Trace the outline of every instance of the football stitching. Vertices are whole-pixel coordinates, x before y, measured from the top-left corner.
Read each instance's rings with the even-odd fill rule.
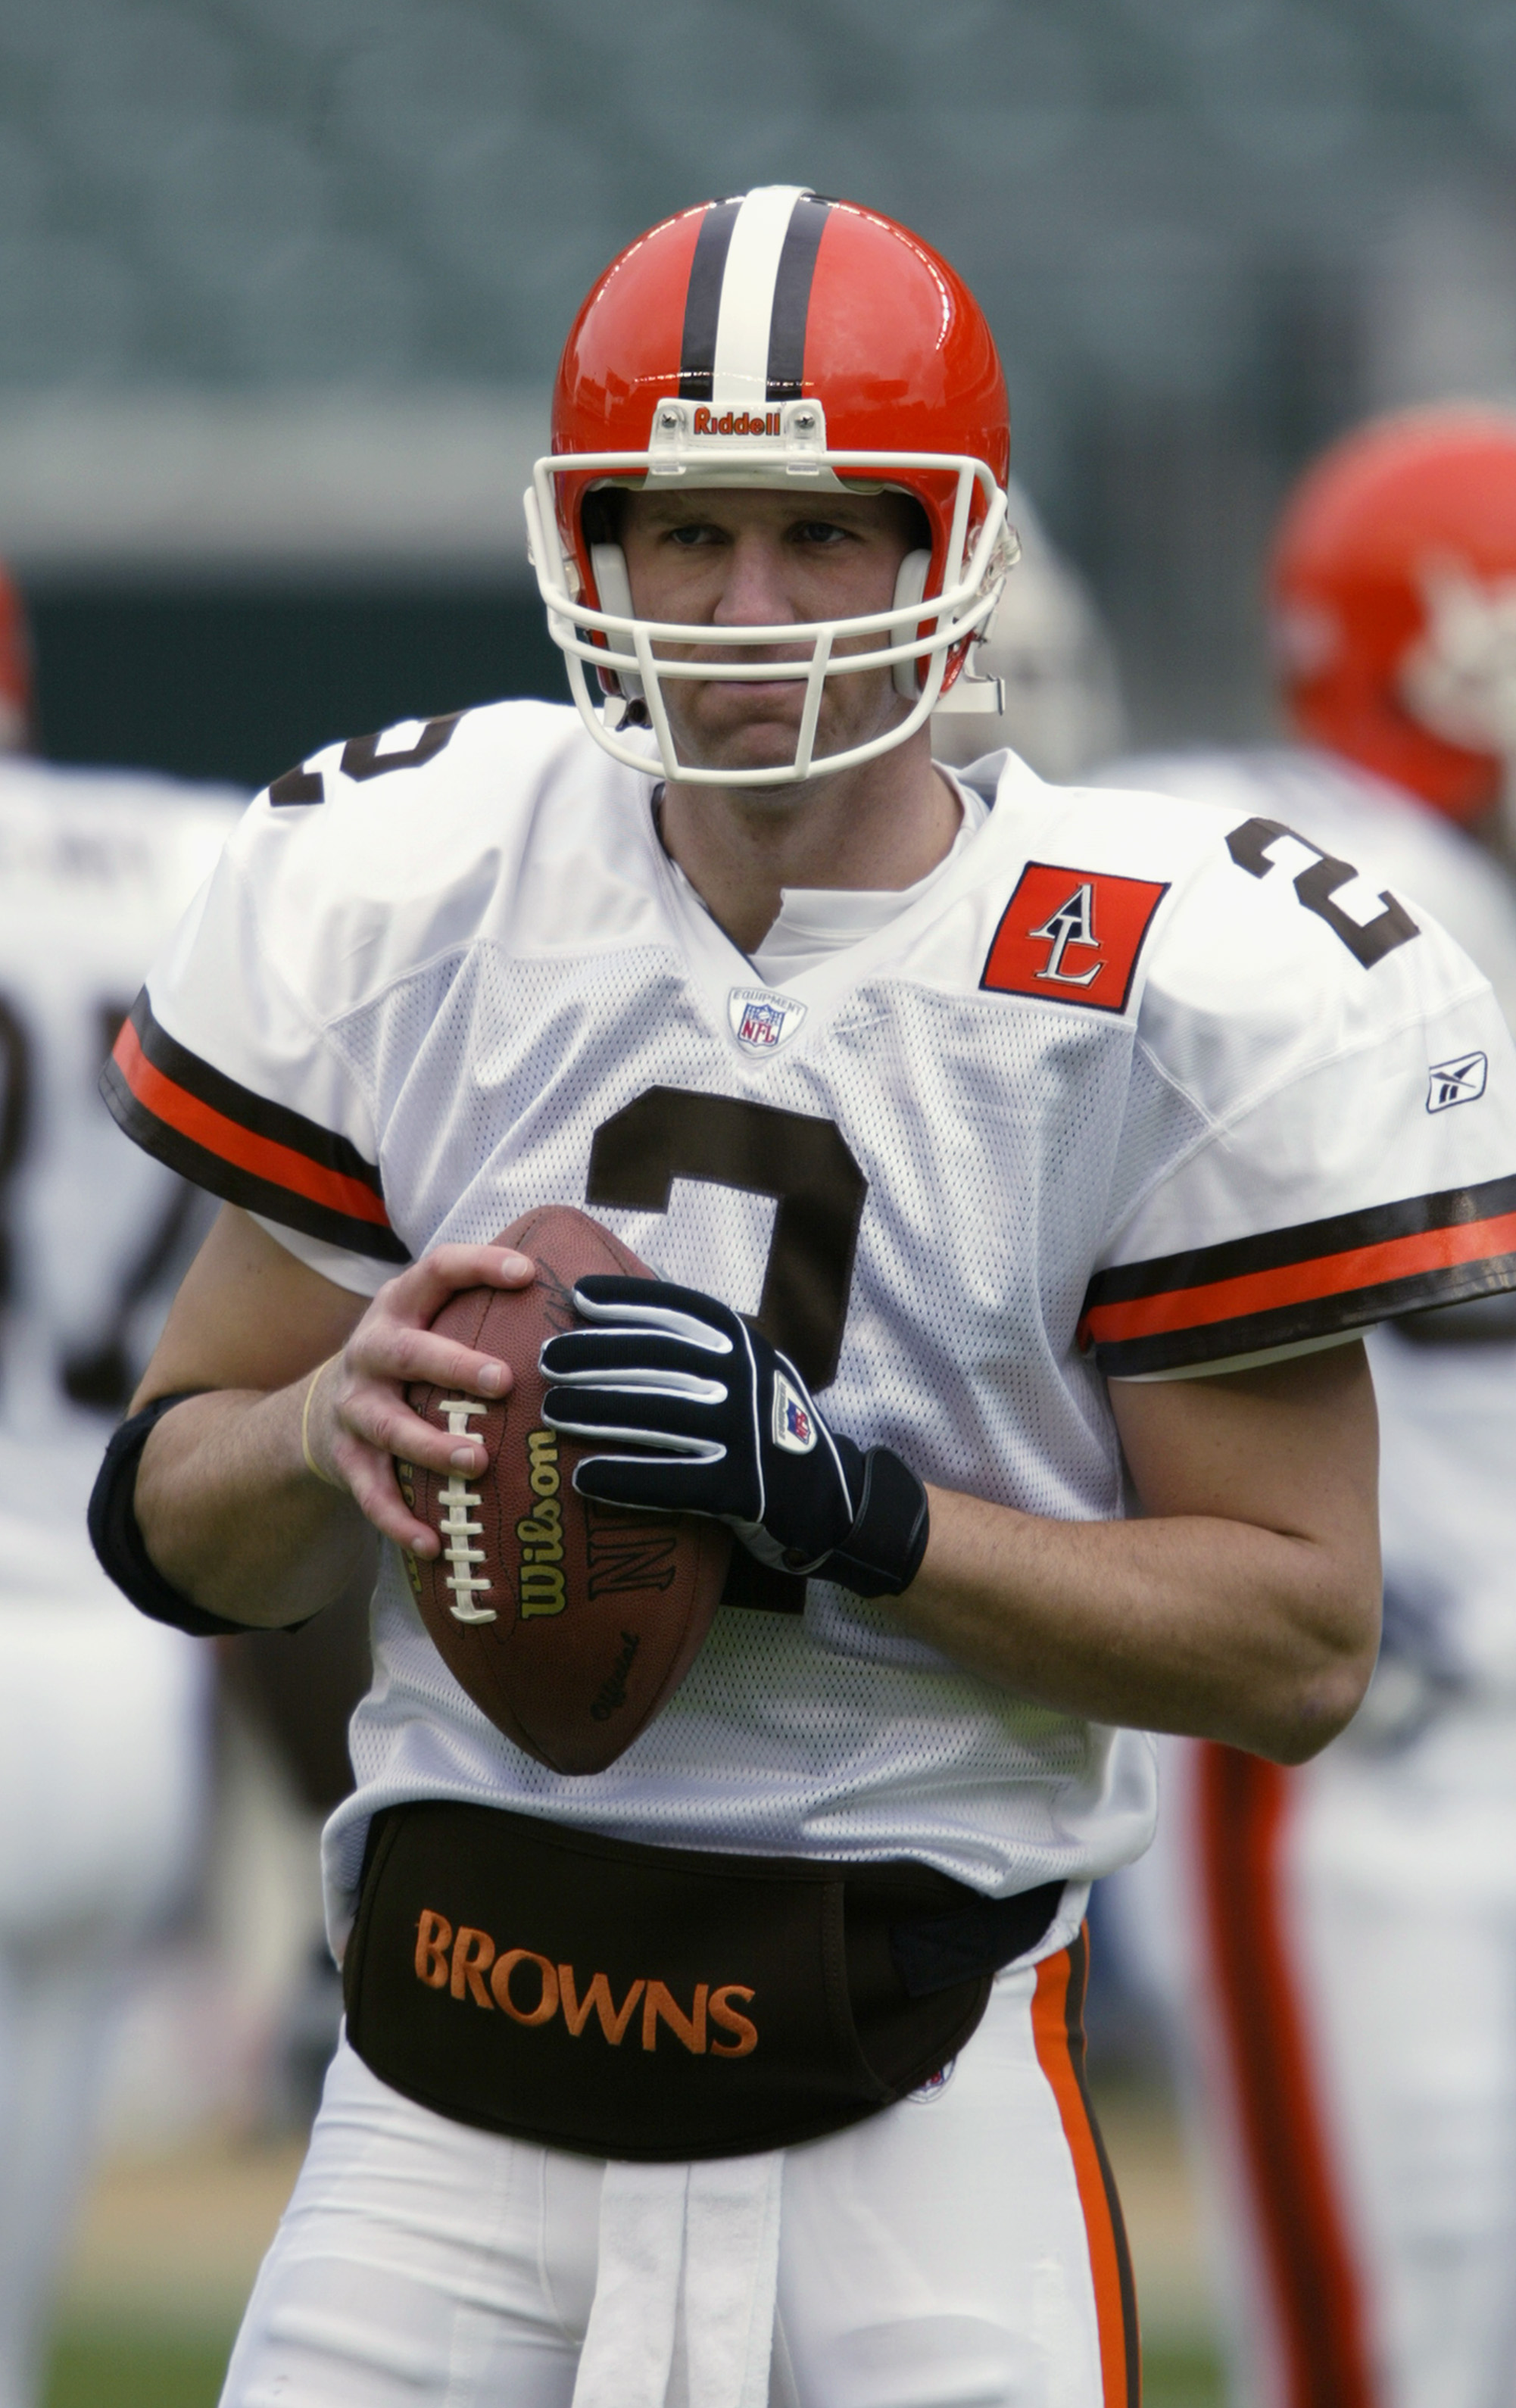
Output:
[[[493,1583],[476,1575],[472,1568],[486,1561],[485,1550],[469,1542],[483,1535],[483,1522],[469,1515],[482,1511],[482,1498],[454,1472],[440,1492],[439,1500],[444,1510],[439,1527],[448,1571],[445,1586],[454,1593],[450,1612],[458,1622],[469,1625],[490,1624],[498,1620],[496,1610],[475,1605],[474,1597],[491,1592]],[[450,1432],[455,1438],[470,1438],[469,1416],[489,1411],[484,1402],[454,1398],[441,1400],[437,1411],[447,1417]]]

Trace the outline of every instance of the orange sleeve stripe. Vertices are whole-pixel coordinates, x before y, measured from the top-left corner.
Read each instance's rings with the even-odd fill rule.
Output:
[[[1462,1222],[1305,1261],[1138,1298],[1093,1306],[1084,1317],[1080,1333],[1083,1343],[1108,1343],[1207,1326],[1372,1287],[1431,1271],[1516,1253],[1516,1211],[1475,1222]]]
[[[1102,2408],[1137,2408],[1141,2393],[1140,2350],[1134,2315],[1129,2323],[1127,2302],[1132,2295],[1125,2239],[1103,2153],[1069,2039],[1069,1993],[1073,1971],[1073,1950],[1065,1949],[1038,1963],[1031,2020],[1038,2064],[1054,2095],[1073,2166],[1088,2241],[1099,2337],[1102,2378]]]
[[[112,1056],[136,1100],[150,1114],[210,1154],[256,1177],[349,1217],[387,1228],[388,1217],[382,1198],[362,1182],[318,1164],[296,1150],[253,1133],[189,1093],[149,1062],[130,1019],[122,1025]]]

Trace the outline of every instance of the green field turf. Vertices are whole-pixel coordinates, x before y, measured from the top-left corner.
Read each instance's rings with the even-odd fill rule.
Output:
[[[118,2331],[93,2325],[85,2329],[63,2332],[56,2343],[47,2395],[47,2408],[216,2408],[231,2339],[150,2329]]]
[[[127,2334],[93,2328],[62,2334],[56,2347],[46,2408],[215,2408],[230,2341],[146,2330]],[[1215,2360],[1205,2351],[1150,2350],[1146,2357],[1144,2408],[1222,2408],[1223,2393]]]

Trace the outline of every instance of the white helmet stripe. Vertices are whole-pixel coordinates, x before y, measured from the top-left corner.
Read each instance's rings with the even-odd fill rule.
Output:
[[[712,405],[718,410],[762,408],[767,399],[768,364],[776,287],[786,237],[796,204],[807,196],[805,188],[781,186],[761,187],[745,195],[733,225],[722,280],[716,337]]]

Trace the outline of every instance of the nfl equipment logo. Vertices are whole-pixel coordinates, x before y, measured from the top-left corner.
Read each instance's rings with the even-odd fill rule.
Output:
[[[795,1000],[765,990],[735,990],[730,991],[728,1007],[730,1025],[738,1044],[746,1051],[758,1054],[772,1054],[794,1035],[807,1015],[807,1006]]]
[[[929,2103],[941,2096],[951,2080],[955,2070],[956,2057],[952,2057],[935,2074],[931,2076],[916,2089],[907,2094],[908,2100],[914,2103]]]
[[[740,1042],[755,1047],[770,1047],[781,1039],[785,1014],[782,1009],[763,1001],[753,1000],[745,1007],[737,1033]]]
[[[774,1443],[785,1452],[803,1454],[812,1451],[816,1443],[814,1420],[806,1401],[781,1373],[776,1372],[774,1384],[772,1427]]]

